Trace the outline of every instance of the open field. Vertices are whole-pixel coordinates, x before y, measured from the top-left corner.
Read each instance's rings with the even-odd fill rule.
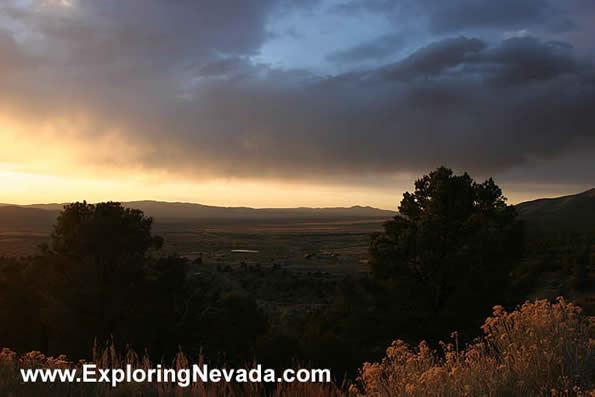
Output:
[[[12,230],[4,230],[0,229],[0,256],[5,256],[10,257],[30,255],[36,252],[38,245],[49,242],[48,232],[40,231]]]
[[[154,232],[165,239],[161,255],[181,255],[193,260],[202,255],[203,263],[216,265],[221,264],[238,265],[242,262],[267,266],[277,264],[281,267],[296,270],[359,271],[361,262],[366,260],[370,233],[381,231],[384,218],[360,219],[361,218],[346,219],[311,220],[303,219],[280,221],[262,221],[160,222],[155,222]],[[35,254],[38,245],[49,241],[50,227],[7,228],[0,225],[0,256],[18,256]],[[245,250],[257,252],[232,252],[232,250]]]
[[[186,257],[192,262],[187,275],[198,285],[203,282],[218,286],[223,290],[252,296],[275,323],[289,316],[293,318],[305,315],[328,303],[341,279],[347,274],[367,276],[368,270],[367,262],[370,234],[382,230],[383,218],[364,219],[363,218],[318,220],[302,219],[295,220],[183,222],[155,223],[154,232],[164,238],[164,247],[157,255],[165,256],[174,255]],[[21,230],[0,230],[0,256],[22,256],[34,254],[39,244],[49,242],[49,229],[37,227]]]
[[[155,224],[155,232],[166,239],[161,253],[168,255],[173,254],[185,257],[193,261],[189,273],[194,282],[220,286],[222,290],[252,296],[274,324],[289,318],[302,317],[329,303],[341,279],[348,274],[366,277],[369,270],[367,264],[370,234],[381,230],[384,219],[356,219],[336,220],[301,220],[281,222],[223,222],[207,224],[187,223]]]
[[[301,220],[281,222],[223,222],[210,224],[184,223],[155,224],[155,232],[165,238],[164,253],[181,255],[193,260],[202,255],[203,264],[226,265],[238,265],[243,262],[249,265],[273,266],[277,264],[280,268],[297,271],[352,272],[366,269],[362,264],[366,261],[370,234],[382,230],[383,219],[348,219],[346,220],[327,220],[307,221]]]

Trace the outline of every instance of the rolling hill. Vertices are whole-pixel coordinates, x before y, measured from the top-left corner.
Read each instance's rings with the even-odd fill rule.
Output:
[[[519,215],[520,219],[524,220],[528,227],[532,229],[537,229],[545,231],[566,231],[589,232],[595,232],[595,188],[581,193],[555,198],[549,198],[539,199],[522,203],[515,206]]]
[[[58,211],[42,209],[5,204],[0,204],[0,230],[49,230],[54,222],[58,214]]]
[[[171,222],[231,221],[240,221],[245,222],[252,221],[315,220],[389,218],[395,216],[396,212],[361,206],[328,208],[268,208],[258,209],[246,207],[220,207],[189,203],[149,201],[122,202],[125,207],[142,209],[146,215],[154,217],[156,223]],[[0,227],[4,229],[11,228],[49,227],[65,204],[38,204],[21,206],[6,204],[0,204]]]
[[[142,209],[147,215],[155,218],[156,223],[169,222],[234,221],[248,222],[253,221],[315,220],[389,218],[395,216],[397,212],[362,206],[327,208],[266,208],[258,209],[246,207],[219,207],[190,203],[151,201],[122,202],[126,207]],[[554,198],[546,198],[520,203],[515,206],[521,219],[532,229],[590,232],[595,232],[595,188],[578,194]],[[14,228],[20,229],[35,228],[49,229],[64,204],[41,204],[22,206],[7,204],[0,204],[0,229]]]
[[[395,216],[397,212],[362,206],[327,208],[310,208],[306,207],[294,208],[266,208],[258,209],[246,207],[220,207],[189,203],[176,203],[153,201],[137,201],[123,203],[127,206],[140,209],[157,220],[253,220],[310,219],[359,218],[387,218]]]

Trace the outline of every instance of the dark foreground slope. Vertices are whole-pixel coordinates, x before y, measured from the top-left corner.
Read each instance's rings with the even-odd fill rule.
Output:
[[[595,233],[595,188],[578,194],[565,196],[556,198],[545,198],[521,203],[515,206],[521,219],[524,220],[529,229],[547,232],[559,231],[562,232],[580,232]]]

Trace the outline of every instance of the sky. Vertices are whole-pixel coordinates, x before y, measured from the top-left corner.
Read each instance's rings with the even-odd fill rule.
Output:
[[[368,205],[395,210],[404,191],[411,190],[414,180],[443,164],[459,173],[466,171],[477,181],[493,176],[511,203],[580,192],[595,186],[595,3],[591,0],[233,0],[1,0],[0,11],[0,202],[21,203],[154,199],[231,206],[275,207]]]

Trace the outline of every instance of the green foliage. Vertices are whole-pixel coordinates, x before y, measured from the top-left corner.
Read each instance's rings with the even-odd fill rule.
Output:
[[[255,343],[259,336],[266,333],[268,325],[266,318],[263,312],[250,297],[234,293],[224,295],[207,310],[201,313],[200,320],[196,324],[199,328],[193,336],[199,338],[210,353],[216,354],[223,352],[227,354],[227,359],[235,362],[242,361],[248,361],[253,358]]]
[[[151,235],[152,217],[144,217],[143,211],[123,207],[120,203],[114,202],[99,203],[95,205],[84,202],[77,202],[64,207],[58,218],[51,236],[52,244],[52,250],[58,255],[74,257],[78,259],[85,258],[92,258],[95,262],[108,263],[115,267],[118,263],[142,259],[148,250],[161,248],[163,241],[161,237]]]
[[[330,367],[337,378],[352,376],[362,362],[381,359],[388,343],[396,337],[412,344],[425,338],[432,346],[458,328],[464,341],[471,341],[493,304],[523,301],[528,291],[535,291],[543,278],[556,282],[571,292],[584,291],[588,299],[593,267],[593,236],[570,236],[534,241],[523,248],[525,257],[521,259],[522,229],[513,208],[507,205],[499,187],[490,179],[481,183],[442,167],[417,181],[414,192],[405,194],[399,208],[401,215],[385,224],[385,231],[371,237],[370,250],[374,278],[361,274],[339,278],[323,284],[320,272],[299,278],[292,270],[270,271],[265,267],[245,265],[239,273],[226,264],[226,272],[210,272],[180,256],[152,257],[163,241],[151,233],[152,219],[114,202],[89,205],[84,202],[67,206],[58,219],[49,245],[42,246],[37,256],[18,259],[0,258],[0,323],[11,325],[0,328],[0,343],[21,352],[35,350],[54,355],[65,353],[73,359],[87,358],[94,338],[100,343],[112,338],[120,350],[126,343],[140,352],[146,348],[154,360],[168,359],[176,354],[179,345],[192,356],[204,352],[210,360],[240,365],[253,360],[278,368],[291,367],[296,360],[317,367]],[[268,317],[256,300],[263,289],[282,302],[310,302],[315,295],[323,305],[314,312],[305,311]],[[190,269],[201,270],[189,278]]]
[[[591,249],[592,247],[588,246],[581,249],[577,256],[574,258],[574,262],[571,269],[573,286],[577,289],[582,290],[587,290],[592,286],[592,281],[589,275],[590,271],[592,258]]]
[[[222,294],[220,283],[215,280],[191,280],[187,276],[191,263],[185,258],[177,256],[154,258],[148,255],[162,245],[162,239],[152,234],[152,219],[145,217],[142,211],[125,208],[114,202],[92,205],[84,202],[67,205],[58,218],[49,245],[41,246],[38,256],[19,259],[0,259],[0,322],[12,326],[0,328],[0,342],[19,351],[39,350],[51,354],[65,354],[74,358],[88,358],[94,339],[101,343],[112,339],[119,348],[129,345],[140,350],[148,349],[154,357],[172,356],[182,344],[197,353],[204,347],[213,357],[226,352],[226,359],[245,362],[253,358],[255,340],[267,332],[268,324],[264,314],[252,297],[232,293]]]
[[[507,205],[500,189],[491,178],[482,183],[475,183],[468,174],[454,175],[451,169],[441,167],[416,181],[414,193],[405,192],[399,207],[399,215],[384,224],[385,232],[374,236],[370,244],[371,264],[374,274],[381,278],[400,278],[412,275],[431,296],[437,311],[457,300],[469,298],[473,295],[486,293],[504,286],[512,264],[519,258],[521,251],[521,229],[513,207]]]
[[[33,266],[17,259],[0,258],[0,342],[19,351],[24,351],[34,349],[40,350],[48,347],[44,342],[45,330],[40,320],[45,300],[40,292],[42,285],[39,279],[34,278]]]
[[[163,239],[151,234],[152,218],[145,217],[142,211],[125,208],[119,203],[110,202],[93,205],[85,202],[66,205],[58,218],[51,236],[51,248],[43,257],[49,267],[48,302],[45,322],[49,324],[61,323],[63,328],[59,333],[66,336],[50,335],[50,351],[60,351],[82,356],[95,336],[100,340],[107,340],[113,335],[125,339],[137,334],[143,322],[138,322],[139,308],[146,304],[145,282],[148,259],[147,250],[160,248]]]

